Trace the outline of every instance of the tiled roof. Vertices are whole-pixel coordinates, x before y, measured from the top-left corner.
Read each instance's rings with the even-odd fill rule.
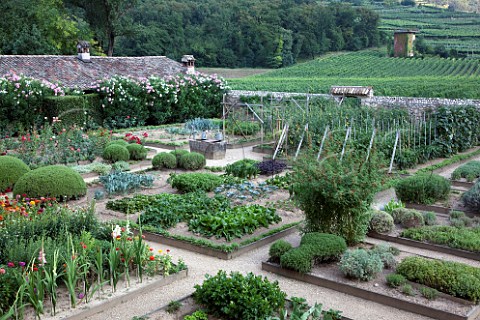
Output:
[[[180,63],[163,56],[129,57],[106,57],[90,56],[91,63],[87,63],[80,60],[75,56],[37,55],[0,55],[0,76],[13,72],[38,79],[44,79],[53,82],[59,82],[63,85],[69,87],[78,87],[84,89],[88,87],[96,80],[117,75],[137,77],[136,78],[153,76],[164,77],[181,73],[185,73],[186,69]]]
[[[371,87],[355,86],[332,86],[330,92],[332,95],[349,96],[363,96],[361,97],[373,96],[373,88]]]

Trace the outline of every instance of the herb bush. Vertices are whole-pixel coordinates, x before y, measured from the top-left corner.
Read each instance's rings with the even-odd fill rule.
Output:
[[[421,257],[412,256],[404,259],[398,266],[396,271],[404,276],[409,280],[433,288],[450,295],[470,300],[476,303],[480,301],[480,268],[473,267],[462,263],[429,259]]]
[[[205,156],[201,154],[196,152],[190,152],[181,156],[179,160],[179,167],[183,168],[187,170],[197,170],[201,169],[206,166],[206,161]]]
[[[335,235],[315,232],[307,233],[303,236],[299,247],[289,250],[280,257],[280,265],[284,268],[291,269],[302,273],[306,273],[310,272],[314,264],[329,261],[337,260],[346,249],[347,247],[346,243],[344,239]]]
[[[401,180],[396,184],[395,189],[396,194],[401,201],[406,202],[425,204],[431,204],[438,200],[442,200],[448,197],[450,190],[450,182],[444,177],[434,174],[419,174],[417,175],[411,176]]]
[[[227,132],[234,135],[254,135],[258,133],[260,131],[261,127],[259,123],[258,122],[244,121],[229,121],[227,124]]]
[[[276,213],[274,208],[268,208],[258,205],[250,205],[248,206],[238,206],[221,212],[204,214],[188,221],[188,226],[190,231],[209,237],[224,238],[230,242],[234,236],[240,238],[244,235],[253,233],[257,228],[262,227],[266,228],[271,224],[280,222],[281,218]]]
[[[148,149],[143,146],[143,145],[135,143],[131,143],[126,146],[127,149],[129,153],[129,159],[132,160],[142,160],[146,159],[148,151]]]
[[[372,254],[379,256],[381,260],[383,263],[384,268],[390,268],[388,269],[394,268],[397,264],[395,257],[399,255],[400,254],[400,250],[395,247],[392,247],[384,244],[380,244],[373,247],[373,248],[369,250],[369,253]]]
[[[459,180],[462,178],[468,179],[466,180],[470,182],[473,181],[479,177],[480,177],[480,161],[470,161],[455,169],[450,177],[454,180]]]
[[[229,276],[225,271],[220,270],[216,276],[206,275],[206,280],[200,285],[195,285],[194,300],[205,308],[207,312],[221,318],[245,320],[263,319],[284,307],[286,294],[280,290],[277,280],[272,283],[266,278],[249,273],[244,276],[237,272],[231,272]]]
[[[392,288],[397,288],[407,283],[407,280],[403,275],[395,273],[391,273],[386,276],[386,281],[388,286]]]
[[[260,174],[267,175],[271,175],[280,173],[286,169],[287,168],[287,164],[285,162],[276,160],[266,160],[261,162],[257,163],[257,166],[260,172]]]
[[[271,245],[269,251],[269,256],[271,261],[279,263],[280,261],[281,256],[287,252],[291,249],[292,249],[292,245],[288,242],[282,239],[278,240]]]
[[[440,292],[435,289],[427,287],[423,287],[419,289],[422,296],[429,300],[434,300],[438,297],[439,293]]]
[[[425,225],[432,226],[436,224],[437,223],[437,219],[436,214],[435,212],[422,212],[423,219],[425,223]]]
[[[103,152],[103,159],[112,163],[119,161],[128,161],[130,158],[130,154],[128,150],[125,146],[117,145],[118,144],[113,144],[106,147]]]
[[[0,193],[12,188],[20,177],[31,170],[22,160],[11,156],[0,156]]]
[[[208,316],[205,312],[201,310],[197,310],[190,315],[185,316],[183,319],[184,320],[208,320]]]
[[[392,216],[384,211],[374,210],[372,217],[370,221],[370,229],[378,233],[389,233],[393,230],[394,226],[394,221]]]
[[[139,188],[143,187],[150,187],[153,185],[154,177],[150,175],[144,174],[139,174],[123,172],[115,172],[115,171],[105,176],[100,176],[100,181],[104,186],[105,189],[108,194],[113,194],[124,193],[128,191],[141,189]]]
[[[112,164],[112,170],[119,172],[129,171],[130,170],[130,166],[128,162],[124,161],[118,161]]]
[[[164,169],[164,168],[168,169],[172,169],[176,168],[177,164],[177,159],[175,155],[171,153],[163,152],[162,152],[155,155],[152,160],[152,166],[156,169]]]
[[[422,213],[416,210],[408,210],[401,216],[400,221],[401,225],[405,228],[414,228],[422,226],[425,224],[424,219]]]
[[[111,145],[118,145],[126,147],[130,144],[128,142],[122,139],[116,139],[118,140],[113,140],[107,143],[106,147],[107,147]]]
[[[459,228],[452,226],[426,226],[419,228],[414,228],[405,230],[401,233],[401,237],[403,237],[418,241],[424,241],[434,243],[434,244],[445,245],[452,248],[460,249],[475,252],[480,252],[480,228]]]
[[[472,188],[471,188],[462,195],[461,199],[464,205],[470,209],[475,211],[476,212],[480,212],[480,182],[476,182]]]
[[[364,249],[356,249],[354,250],[349,250],[344,253],[339,263],[339,269],[348,277],[365,281],[369,281],[373,279],[383,270],[384,264],[380,256]]]
[[[181,156],[182,156],[189,153],[189,151],[184,149],[177,149],[170,152],[170,153],[176,157],[177,162],[177,166],[180,167],[180,160]]]
[[[39,168],[28,172],[22,176],[20,178],[14,186],[13,193],[15,196],[24,194],[31,198],[50,197],[55,197],[67,200],[68,199],[77,198],[85,195],[87,191],[86,185],[81,175],[69,167],[58,165],[53,165]]]
[[[369,210],[380,181],[380,175],[378,171],[379,164],[374,151],[370,155],[369,160],[365,162],[366,158],[364,152],[352,152],[345,155],[341,163],[335,155],[325,157],[323,161],[318,162],[315,155],[308,156],[298,159],[294,167],[293,188],[295,199],[299,201],[300,208],[304,210],[306,217],[305,232],[320,232],[336,234],[346,239],[349,244],[357,243],[364,238],[368,230],[370,219]]]
[[[181,192],[187,193],[188,192],[202,191],[209,192],[213,191],[223,183],[223,179],[219,176],[211,173],[185,173],[183,174],[171,174],[167,181],[172,187],[177,189]]]
[[[231,164],[228,164],[225,169],[225,174],[234,176],[239,178],[246,179],[250,179],[254,178],[259,174],[259,170],[257,166],[258,161],[250,159],[242,159],[244,160],[239,160]]]

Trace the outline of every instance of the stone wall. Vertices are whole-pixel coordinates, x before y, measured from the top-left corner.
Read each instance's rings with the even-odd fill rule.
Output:
[[[421,117],[426,110],[433,110],[441,106],[474,106],[480,109],[480,100],[466,99],[455,99],[433,98],[409,97],[398,97],[376,96],[378,97],[366,98],[362,98],[361,103],[363,106],[388,108],[401,107],[408,109],[409,113],[417,117]],[[269,96],[279,100],[290,97],[304,97],[308,95],[304,93],[270,92],[262,91],[246,91],[234,90],[229,93],[227,100],[230,103],[234,103],[239,101],[240,96]],[[332,98],[331,94],[309,94],[310,97]]]

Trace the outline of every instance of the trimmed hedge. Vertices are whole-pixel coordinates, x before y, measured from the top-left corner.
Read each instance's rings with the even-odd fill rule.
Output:
[[[130,144],[126,141],[122,139],[116,139],[118,140],[113,140],[109,142],[108,142],[106,146],[115,145],[120,145],[125,147],[129,145]]]
[[[72,96],[68,95],[64,96],[58,96],[46,97],[44,101],[44,105],[43,109],[46,117],[50,119],[54,117],[58,117],[64,127],[75,125],[79,127],[91,126],[99,126],[103,123],[102,114],[98,111],[100,111],[101,100],[98,94],[84,94],[86,95]]]
[[[68,199],[77,198],[86,194],[87,188],[82,176],[69,167],[58,165],[53,165],[39,168],[26,173],[19,179],[15,185],[13,192],[15,196],[24,194],[28,197],[32,198],[49,197],[56,197],[62,199]]]
[[[21,160],[17,158],[10,156],[0,156],[0,192],[3,192],[9,188],[12,188],[21,176],[30,171],[30,168]]]
[[[196,152],[190,152],[181,156],[179,160],[179,166],[187,170],[197,170],[201,169],[206,166],[206,161],[205,156],[201,154]]]
[[[221,185],[223,183],[223,179],[219,176],[214,174],[208,173],[185,173],[183,174],[171,174],[170,178],[166,181],[173,187],[184,193],[191,192],[201,191],[210,192]]]
[[[152,166],[156,169],[162,169],[164,168],[169,169],[173,169],[177,167],[177,159],[174,154],[165,152],[161,152],[154,156],[152,160]]]
[[[118,161],[128,161],[130,158],[130,154],[127,148],[121,145],[117,144],[110,144],[104,149],[103,154],[103,159],[110,162],[114,163]]]
[[[450,295],[470,300],[476,303],[480,301],[480,268],[473,267],[462,263],[447,261],[434,260],[421,257],[412,256],[404,259],[397,267],[397,273],[401,274],[410,280],[438,290]]]
[[[434,174],[420,174],[412,176],[399,180],[395,187],[396,196],[402,201],[406,202],[424,204],[431,204],[438,200],[446,199],[448,197],[450,190],[450,182],[444,177]]]
[[[146,159],[148,151],[143,145],[132,143],[133,144],[128,144],[126,147],[128,151],[130,156],[130,160],[142,160]]]

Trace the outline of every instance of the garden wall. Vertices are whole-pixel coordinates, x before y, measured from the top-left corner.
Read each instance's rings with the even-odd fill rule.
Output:
[[[408,109],[411,114],[418,117],[423,116],[423,111],[435,109],[441,106],[474,106],[480,109],[480,100],[466,99],[425,98],[419,97],[397,97],[377,96],[377,97],[361,99],[361,103],[363,106],[388,108],[397,107],[403,107]],[[230,103],[238,102],[241,96],[258,96],[262,97],[269,96],[279,100],[283,98],[307,96],[305,93],[273,92],[261,91],[249,91],[233,90],[229,92],[227,100]],[[333,97],[329,94],[310,94],[310,97],[331,98]]]

